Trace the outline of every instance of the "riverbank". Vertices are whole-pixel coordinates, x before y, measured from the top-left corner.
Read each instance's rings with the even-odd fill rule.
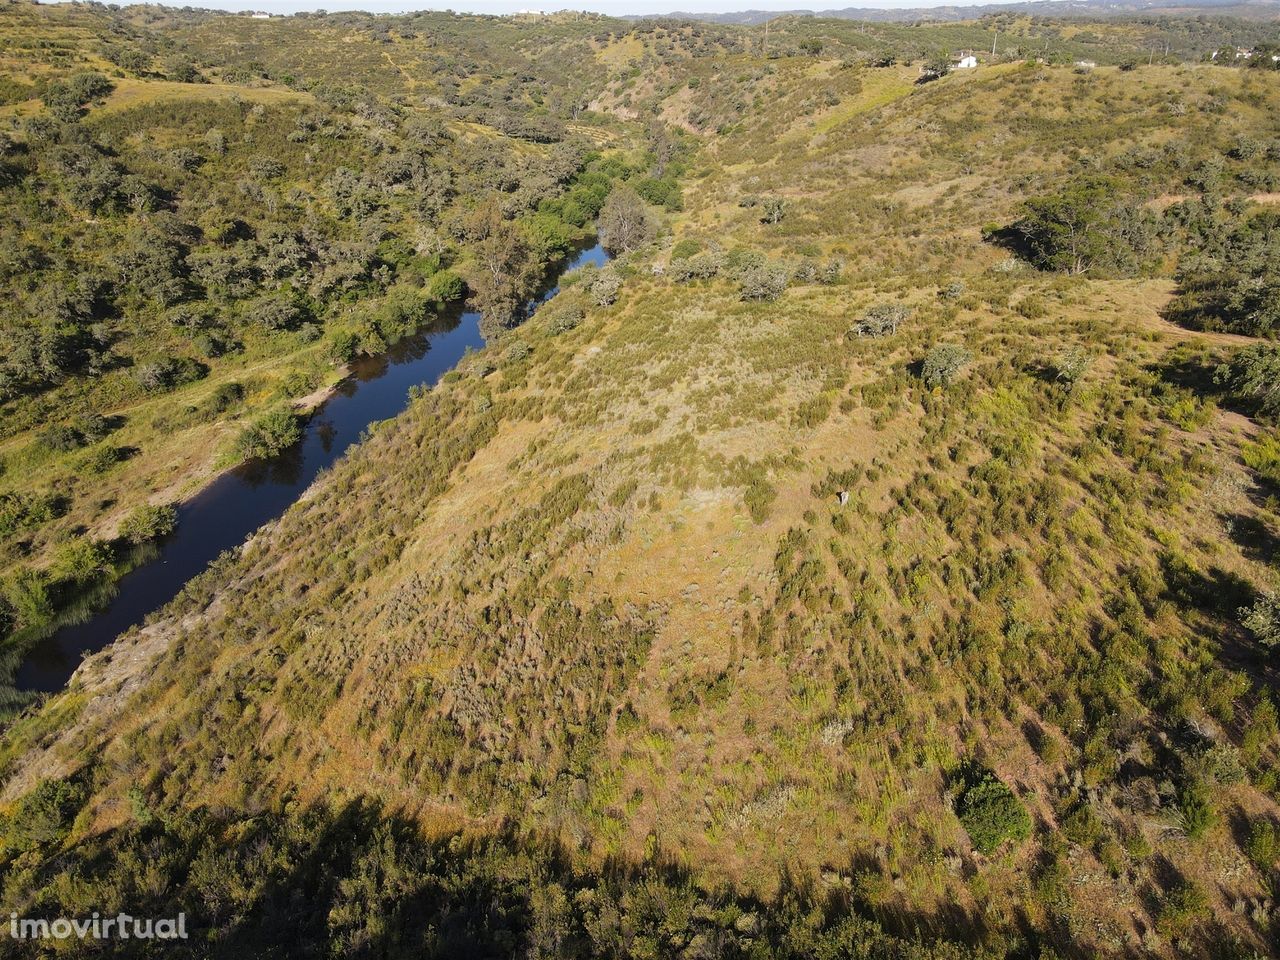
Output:
[[[83,610],[79,622],[64,622],[44,637],[28,637],[28,656],[19,664],[5,693],[12,700],[15,690],[28,694],[61,689],[85,654],[102,648],[127,628],[140,623],[179,592],[184,584],[224,551],[235,549],[258,528],[279,516],[308,489],[316,477],[362,437],[370,425],[397,415],[407,406],[410,386],[433,384],[469,353],[484,346],[479,313],[464,311],[459,314],[435,318],[424,330],[392,346],[384,355],[353,360],[334,382],[294,401],[310,411],[301,442],[270,459],[232,466],[213,476],[210,481],[178,505],[176,530],[157,545],[156,561],[119,572],[114,582],[118,589],[101,610],[88,616]],[[598,245],[580,250],[561,265],[527,305],[526,314],[555,294],[560,276],[587,263],[603,264],[608,257]]]

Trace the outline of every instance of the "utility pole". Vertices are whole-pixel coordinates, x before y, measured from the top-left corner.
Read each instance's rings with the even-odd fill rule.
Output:
[[[994,59],[996,55],[996,44],[998,37],[998,29],[997,29],[993,38],[992,48],[991,53],[992,58]]]

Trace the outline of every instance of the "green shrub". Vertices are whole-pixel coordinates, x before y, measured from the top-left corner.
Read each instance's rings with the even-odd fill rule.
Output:
[[[83,786],[64,780],[44,780],[21,800],[5,825],[4,835],[5,845],[8,849],[21,852],[60,841],[69,833],[76,815],[86,799],[86,792]]]
[[[282,379],[277,389],[277,393],[285,399],[305,396],[315,389],[318,384],[318,379],[314,373],[306,370],[292,370]]]
[[[138,365],[132,372],[135,380],[146,392],[163,392],[200,379],[207,373],[207,369],[201,364],[189,358],[166,358]]]
[[[593,303],[599,307],[607,307],[616,302],[622,283],[621,278],[615,270],[607,269],[595,274],[587,284],[587,291]]]
[[[294,330],[310,316],[309,312],[301,299],[289,293],[283,294],[270,294],[260,298],[250,305],[248,315],[251,322],[268,331]]]
[[[340,330],[331,334],[325,347],[326,358],[334,365],[338,366],[350,362],[358,355],[360,339],[354,332],[347,330]]]
[[[4,599],[21,626],[33,626],[46,623],[54,613],[49,576],[43,571],[21,565],[0,583]]]
[[[62,515],[65,504],[60,498],[48,493],[0,493],[0,538],[8,538],[21,530],[27,530],[53,520]]]
[[[1245,443],[1242,447],[1242,456],[1246,464],[1253,469],[1264,479],[1280,487],[1280,432],[1273,432],[1264,435],[1255,441]]]
[[[429,301],[439,304],[449,304],[460,300],[465,293],[465,284],[460,276],[448,270],[444,270],[431,277],[426,289],[426,296]]]
[[[705,280],[717,276],[724,267],[724,258],[718,252],[704,252],[682,259],[673,261],[670,268],[670,276],[675,283],[686,283],[698,280]]]
[[[279,408],[262,416],[241,433],[236,442],[236,451],[241,460],[266,459],[298,443],[302,436],[301,418],[290,409]]]
[[[585,318],[585,312],[579,303],[571,301],[566,301],[562,303],[553,303],[547,312],[548,318],[548,330],[553,336],[561,334],[573,329],[580,325]]]
[[[1212,915],[1211,905],[1204,891],[1192,881],[1183,880],[1167,894],[1160,908],[1157,923],[1160,930],[1168,936],[1176,937],[1184,935],[1200,922],[1209,919]]]
[[[1048,309],[1043,298],[1037,294],[1029,294],[1017,304],[1016,310],[1019,315],[1028,319],[1037,319],[1047,315]]]
[[[1225,240],[1224,247],[1216,256],[1187,256],[1187,266],[1179,271],[1180,293],[1170,308],[1172,318],[1198,329],[1221,330],[1248,335],[1273,338],[1280,335],[1280,229],[1280,216],[1270,209],[1261,211],[1239,222]]]
[[[133,544],[140,544],[155,540],[172,533],[177,524],[177,512],[172,505],[144,505],[135,509],[121,524],[119,535]]]
[[[789,207],[789,203],[786,198],[775,196],[764,198],[760,219],[760,223],[771,224],[777,224],[784,218]]]
[[[896,333],[901,323],[910,317],[910,310],[902,305],[892,304],[877,304],[870,307],[863,316],[849,331],[855,337],[869,336],[874,337]]]
[[[1034,198],[1025,203],[1023,217],[1012,227],[1026,245],[1030,261],[1042,269],[1076,274],[1088,271],[1129,273],[1137,269],[1151,245],[1154,229],[1153,216],[1127,197],[1115,179],[1104,177],[1088,177],[1073,182],[1056,194]]]
[[[1073,391],[1086,375],[1093,362],[1092,357],[1083,350],[1076,348],[1064,353],[1056,359],[1054,366],[1055,379],[1069,391]]]
[[[670,256],[670,260],[673,262],[687,259],[697,254],[701,251],[702,247],[701,243],[691,238],[684,238],[677,242],[672,248]]]
[[[225,412],[236,406],[243,400],[245,391],[243,386],[236,382],[227,382],[217,386],[206,402],[206,408],[216,414]]]
[[[1024,805],[1003,782],[992,775],[988,775],[964,790],[957,800],[956,811],[976,850],[989,855],[1007,841],[1019,843],[1027,839],[1031,832],[1031,819]]]
[[[78,584],[83,584],[95,580],[107,570],[112,560],[111,548],[106,544],[86,536],[79,536],[63,544],[55,554],[52,565],[57,576],[62,580]]]
[[[1065,836],[1074,843],[1088,847],[1098,842],[1103,836],[1103,825],[1091,806],[1087,803],[1080,803],[1062,820],[1061,827]]]
[[[128,452],[127,448],[105,445],[88,451],[81,462],[83,469],[91,474],[101,475],[128,458]]]
[[[82,434],[73,427],[67,424],[55,424],[41,430],[38,435],[38,439],[41,445],[52,452],[68,452],[84,446],[86,442]]]
[[[1205,788],[1197,783],[1190,783],[1181,790],[1178,797],[1179,823],[1188,838],[1197,839],[1201,837],[1216,823],[1217,817]]]
[[[766,262],[749,266],[739,272],[739,292],[742,299],[749,301],[772,301],[778,299],[786,289],[790,279],[789,271],[782,263]]]
[[[1280,831],[1270,819],[1258,819],[1251,823],[1249,836],[1244,847],[1251,861],[1262,870],[1270,870],[1280,858]]]
[[[1270,344],[1258,344],[1240,350],[1226,363],[1219,366],[1215,373],[1215,382],[1222,386],[1231,398],[1266,420],[1280,420],[1280,345]]]
[[[773,502],[777,496],[776,489],[764,477],[757,477],[748,484],[745,490],[744,499],[752,520],[757,523],[763,523],[771,514]]]
[[[1280,593],[1273,591],[1265,591],[1259,595],[1252,605],[1240,608],[1239,613],[1241,623],[1263,647],[1273,648],[1280,644]]]

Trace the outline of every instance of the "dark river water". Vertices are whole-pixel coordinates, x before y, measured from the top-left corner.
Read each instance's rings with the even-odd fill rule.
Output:
[[[178,507],[178,524],[174,533],[159,544],[159,556],[122,577],[112,602],[86,622],[62,628],[35,646],[16,672],[15,685],[23,691],[57,691],[65,685],[85,654],[98,650],[174,598],[186,582],[199,573],[224,550],[237,546],[262,525],[278,517],[306,490],[321,470],[333,464],[360,436],[368,425],[400,414],[407,407],[409,387],[434,383],[457,364],[467,350],[483,346],[478,313],[466,312],[442,320],[393,347],[386,355],[357,362],[352,374],[308,421],[302,442],[275,458],[246,464],[220,476],[192,498]],[[556,275],[590,263],[601,265],[609,258],[599,245],[577,252]],[[552,285],[530,304],[530,309],[554,295],[559,287]]]

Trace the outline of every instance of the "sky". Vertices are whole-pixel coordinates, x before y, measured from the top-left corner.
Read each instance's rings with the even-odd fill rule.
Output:
[[[563,0],[442,0],[438,3],[423,3],[412,0],[168,0],[169,4],[238,11],[253,9],[275,13],[288,13],[305,10],[361,10],[373,12],[402,12],[418,10],[450,10],[461,12],[504,14],[530,10],[552,11],[566,8],[615,15],[663,14],[678,11],[704,13],[732,12],[746,10],[784,10],[807,9],[818,11],[854,6],[884,8],[921,7],[945,5],[973,5],[975,0],[837,0],[584,0],[575,0],[569,5]],[[999,0],[977,0],[977,2],[999,2]],[[116,0],[125,4],[130,0]]]

